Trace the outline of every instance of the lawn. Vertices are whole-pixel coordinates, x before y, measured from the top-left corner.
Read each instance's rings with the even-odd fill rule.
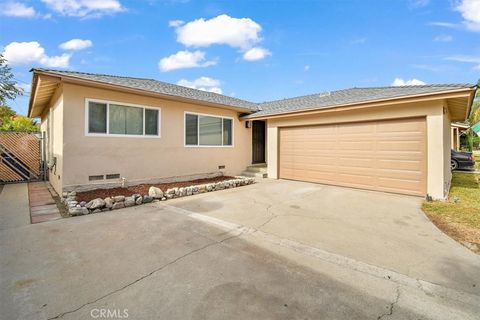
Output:
[[[480,248],[480,174],[455,172],[453,175],[452,184],[449,195],[449,199],[445,201],[424,202],[422,208],[427,215],[437,227],[456,240],[462,242],[468,242],[477,244]]]

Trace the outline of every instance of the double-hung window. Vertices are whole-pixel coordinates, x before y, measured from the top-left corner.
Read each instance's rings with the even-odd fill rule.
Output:
[[[233,119],[231,118],[191,113],[185,113],[185,146],[233,146]]]
[[[92,135],[113,135],[136,136],[160,136],[160,108],[150,108],[125,104],[92,100],[87,100],[87,134]]]

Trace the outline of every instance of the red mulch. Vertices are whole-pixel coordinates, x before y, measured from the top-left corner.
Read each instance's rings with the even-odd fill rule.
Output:
[[[150,187],[153,186],[160,188],[164,192],[168,189],[178,187],[186,187],[194,185],[199,185],[203,184],[219,182],[236,178],[229,176],[218,176],[218,177],[202,179],[180,182],[164,183],[158,184],[143,184],[122,188],[120,187],[108,189],[98,189],[89,191],[81,192],[77,192],[77,201],[89,201],[98,198],[103,198],[117,196],[119,195],[130,196],[133,194],[147,195]]]

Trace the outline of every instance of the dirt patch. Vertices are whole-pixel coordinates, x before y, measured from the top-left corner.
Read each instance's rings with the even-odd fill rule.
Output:
[[[461,224],[450,221],[448,218],[432,214],[426,214],[432,222],[441,230],[449,236],[458,242],[467,242],[475,244],[480,248],[480,230],[476,228],[471,227]],[[478,254],[480,254],[480,251],[476,251],[472,250]]]
[[[150,187],[153,186],[160,188],[162,191],[166,191],[168,189],[178,187],[178,188],[204,184],[210,183],[214,183],[229,180],[235,179],[235,177],[227,176],[219,176],[219,177],[200,179],[180,182],[176,182],[155,184],[143,184],[122,188],[98,189],[89,191],[81,192],[77,192],[77,201],[89,201],[97,198],[101,198],[103,199],[108,197],[119,196],[117,195],[129,196],[133,194],[137,194],[146,195]]]

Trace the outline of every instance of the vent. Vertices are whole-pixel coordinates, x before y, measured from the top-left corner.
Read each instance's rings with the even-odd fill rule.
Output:
[[[107,174],[106,177],[106,179],[120,179],[120,174]]]
[[[225,165],[221,165],[217,167],[219,168],[217,169],[225,169]]]
[[[89,176],[89,181],[93,181],[104,180],[104,175],[92,175],[94,176]]]

